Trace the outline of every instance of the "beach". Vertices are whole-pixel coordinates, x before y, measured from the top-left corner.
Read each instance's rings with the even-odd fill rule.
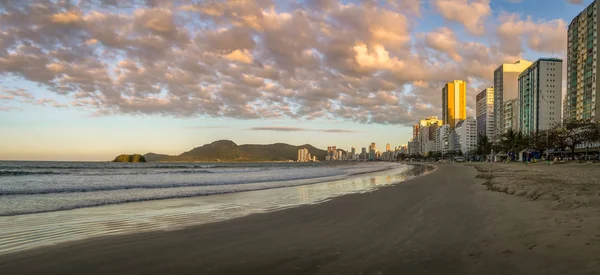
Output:
[[[266,213],[258,214],[166,232],[153,232],[96,238],[0,255],[0,271],[5,274],[296,274],[600,274],[600,219],[596,208],[582,207],[565,211],[550,210],[539,202],[488,190],[473,167],[455,164],[437,164],[437,170],[399,184],[382,187],[368,193],[344,195],[325,202]]]
[[[486,180],[486,184],[490,190],[501,192],[538,201],[543,201],[547,207],[557,210],[567,210],[582,207],[600,207],[600,178],[598,177],[600,165],[596,163],[582,163],[570,162],[566,163],[554,162],[541,162],[528,164],[517,162],[511,163],[493,163],[491,167],[491,181],[490,177],[490,163],[474,165],[479,172],[478,177]]]

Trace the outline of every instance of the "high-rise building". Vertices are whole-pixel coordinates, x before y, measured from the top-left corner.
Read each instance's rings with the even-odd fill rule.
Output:
[[[413,135],[412,139],[414,140],[417,139],[419,130],[419,124],[417,123],[415,124],[413,124]]]
[[[304,148],[298,150],[298,162],[309,162],[311,159],[310,152],[309,154],[308,149]]]
[[[526,60],[521,59],[512,64],[508,63],[505,63],[499,66],[494,72],[494,120],[495,128],[494,133],[496,138],[506,132],[505,125],[507,124],[504,119],[505,102],[518,98],[518,77],[523,71],[529,67],[532,63]]]
[[[361,151],[361,152],[360,156],[361,155],[360,159],[364,161],[366,161],[368,159],[368,155],[367,148],[363,147]]]
[[[388,142],[388,144],[386,144],[386,152],[390,152],[391,150],[391,146]]]
[[[419,120],[419,127],[417,128],[420,132],[420,128],[430,126],[435,124],[436,125],[442,125],[442,121],[437,118],[439,117],[435,116],[431,116]],[[414,131],[414,128],[413,129]]]
[[[480,92],[476,97],[476,110],[477,130],[478,136],[486,136],[491,141],[494,137],[495,124],[494,123],[494,87],[489,87]]]
[[[421,125],[418,139],[420,147],[420,155],[427,155],[431,152],[436,152],[436,133],[438,126],[439,128],[439,123],[433,123],[427,126],[423,126]]]
[[[562,60],[554,58],[541,58],[520,74],[519,79],[519,128],[522,133],[526,135],[549,129],[556,125],[561,123],[562,85]]]
[[[369,160],[376,160],[376,145],[373,141],[369,147]]]
[[[520,111],[520,106],[519,99],[515,98],[504,102],[503,114],[503,118],[504,124],[502,128],[505,134],[511,128],[515,133],[520,131],[519,125]]]
[[[600,100],[598,97],[598,89],[600,89],[600,79],[597,75],[597,70],[600,69],[600,60],[597,52],[600,36],[598,33],[600,21],[598,14],[600,7],[600,1],[594,1],[574,18],[569,25],[568,30],[567,69],[567,82],[566,103],[564,117],[565,121],[586,120],[600,118]]]
[[[460,150],[464,153],[462,154],[467,154],[477,149],[477,124],[476,119],[470,116],[464,120],[460,121],[457,125],[455,129],[458,138],[458,142],[460,145]]]
[[[416,140],[412,141],[409,141],[407,147],[408,155],[419,155],[420,153],[419,144],[420,143]]]
[[[457,122],[466,118],[466,82],[462,80],[456,80],[447,83],[442,90],[442,116],[443,124],[449,124],[453,129]]]
[[[326,159],[328,161],[332,161],[337,160],[337,150],[336,146],[328,146],[327,154]]]
[[[436,129],[436,151],[444,154],[455,150],[454,145],[455,141],[454,137],[454,133],[453,129],[450,128],[450,125],[446,124],[444,124]]]

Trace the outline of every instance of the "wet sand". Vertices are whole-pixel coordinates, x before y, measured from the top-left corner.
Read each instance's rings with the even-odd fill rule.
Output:
[[[441,164],[436,171],[394,186],[384,187],[370,193],[347,195],[316,205],[310,205],[264,214],[256,214],[236,219],[169,232],[154,232],[73,242],[0,256],[0,274],[365,274],[600,274],[600,218],[596,209],[584,207],[568,211],[550,210],[536,202],[500,193],[487,191],[474,168],[453,164]]]

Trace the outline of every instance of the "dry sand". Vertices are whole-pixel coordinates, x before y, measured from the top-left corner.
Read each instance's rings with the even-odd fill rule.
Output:
[[[600,219],[597,208],[583,207],[567,211],[550,210],[538,202],[487,190],[473,167],[453,164],[440,164],[435,172],[400,184],[380,189],[371,193],[346,195],[318,205],[310,205],[264,214],[257,214],[236,219],[169,232],[157,232],[105,238],[76,242],[0,256],[0,274],[296,274],[587,274],[600,274]]]
[[[550,202],[546,205],[552,209],[561,210],[573,209],[581,207],[600,207],[600,164],[594,163],[554,163],[549,165],[545,162],[528,164],[520,163],[492,163],[492,180],[489,180],[490,163],[474,165],[479,172],[478,177],[487,180],[486,185],[492,190],[502,192],[513,195],[525,197],[534,200]]]

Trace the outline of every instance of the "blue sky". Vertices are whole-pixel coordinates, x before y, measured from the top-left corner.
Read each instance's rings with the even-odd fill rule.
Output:
[[[239,144],[264,144],[282,142],[299,145],[309,143],[321,148],[332,144],[342,148],[365,147],[373,141],[382,149],[387,142],[395,146],[406,143],[412,134],[411,123],[424,116],[440,115],[441,87],[446,80],[465,79],[469,81],[469,112],[473,114],[475,93],[491,84],[491,71],[501,63],[521,57],[531,60],[544,56],[565,57],[566,28],[573,17],[590,3],[572,4],[564,0],[526,0],[516,3],[506,0],[413,0],[394,5],[384,1],[343,1],[304,1],[279,3],[266,0],[233,5],[226,2],[164,4],[160,6],[64,6],[54,1],[36,3],[48,11],[46,17],[35,15],[34,2],[0,4],[0,153],[0,159],[49,160],[108,160],[120,153],[157,153],[176,154],[219,139],[229,139]]]

